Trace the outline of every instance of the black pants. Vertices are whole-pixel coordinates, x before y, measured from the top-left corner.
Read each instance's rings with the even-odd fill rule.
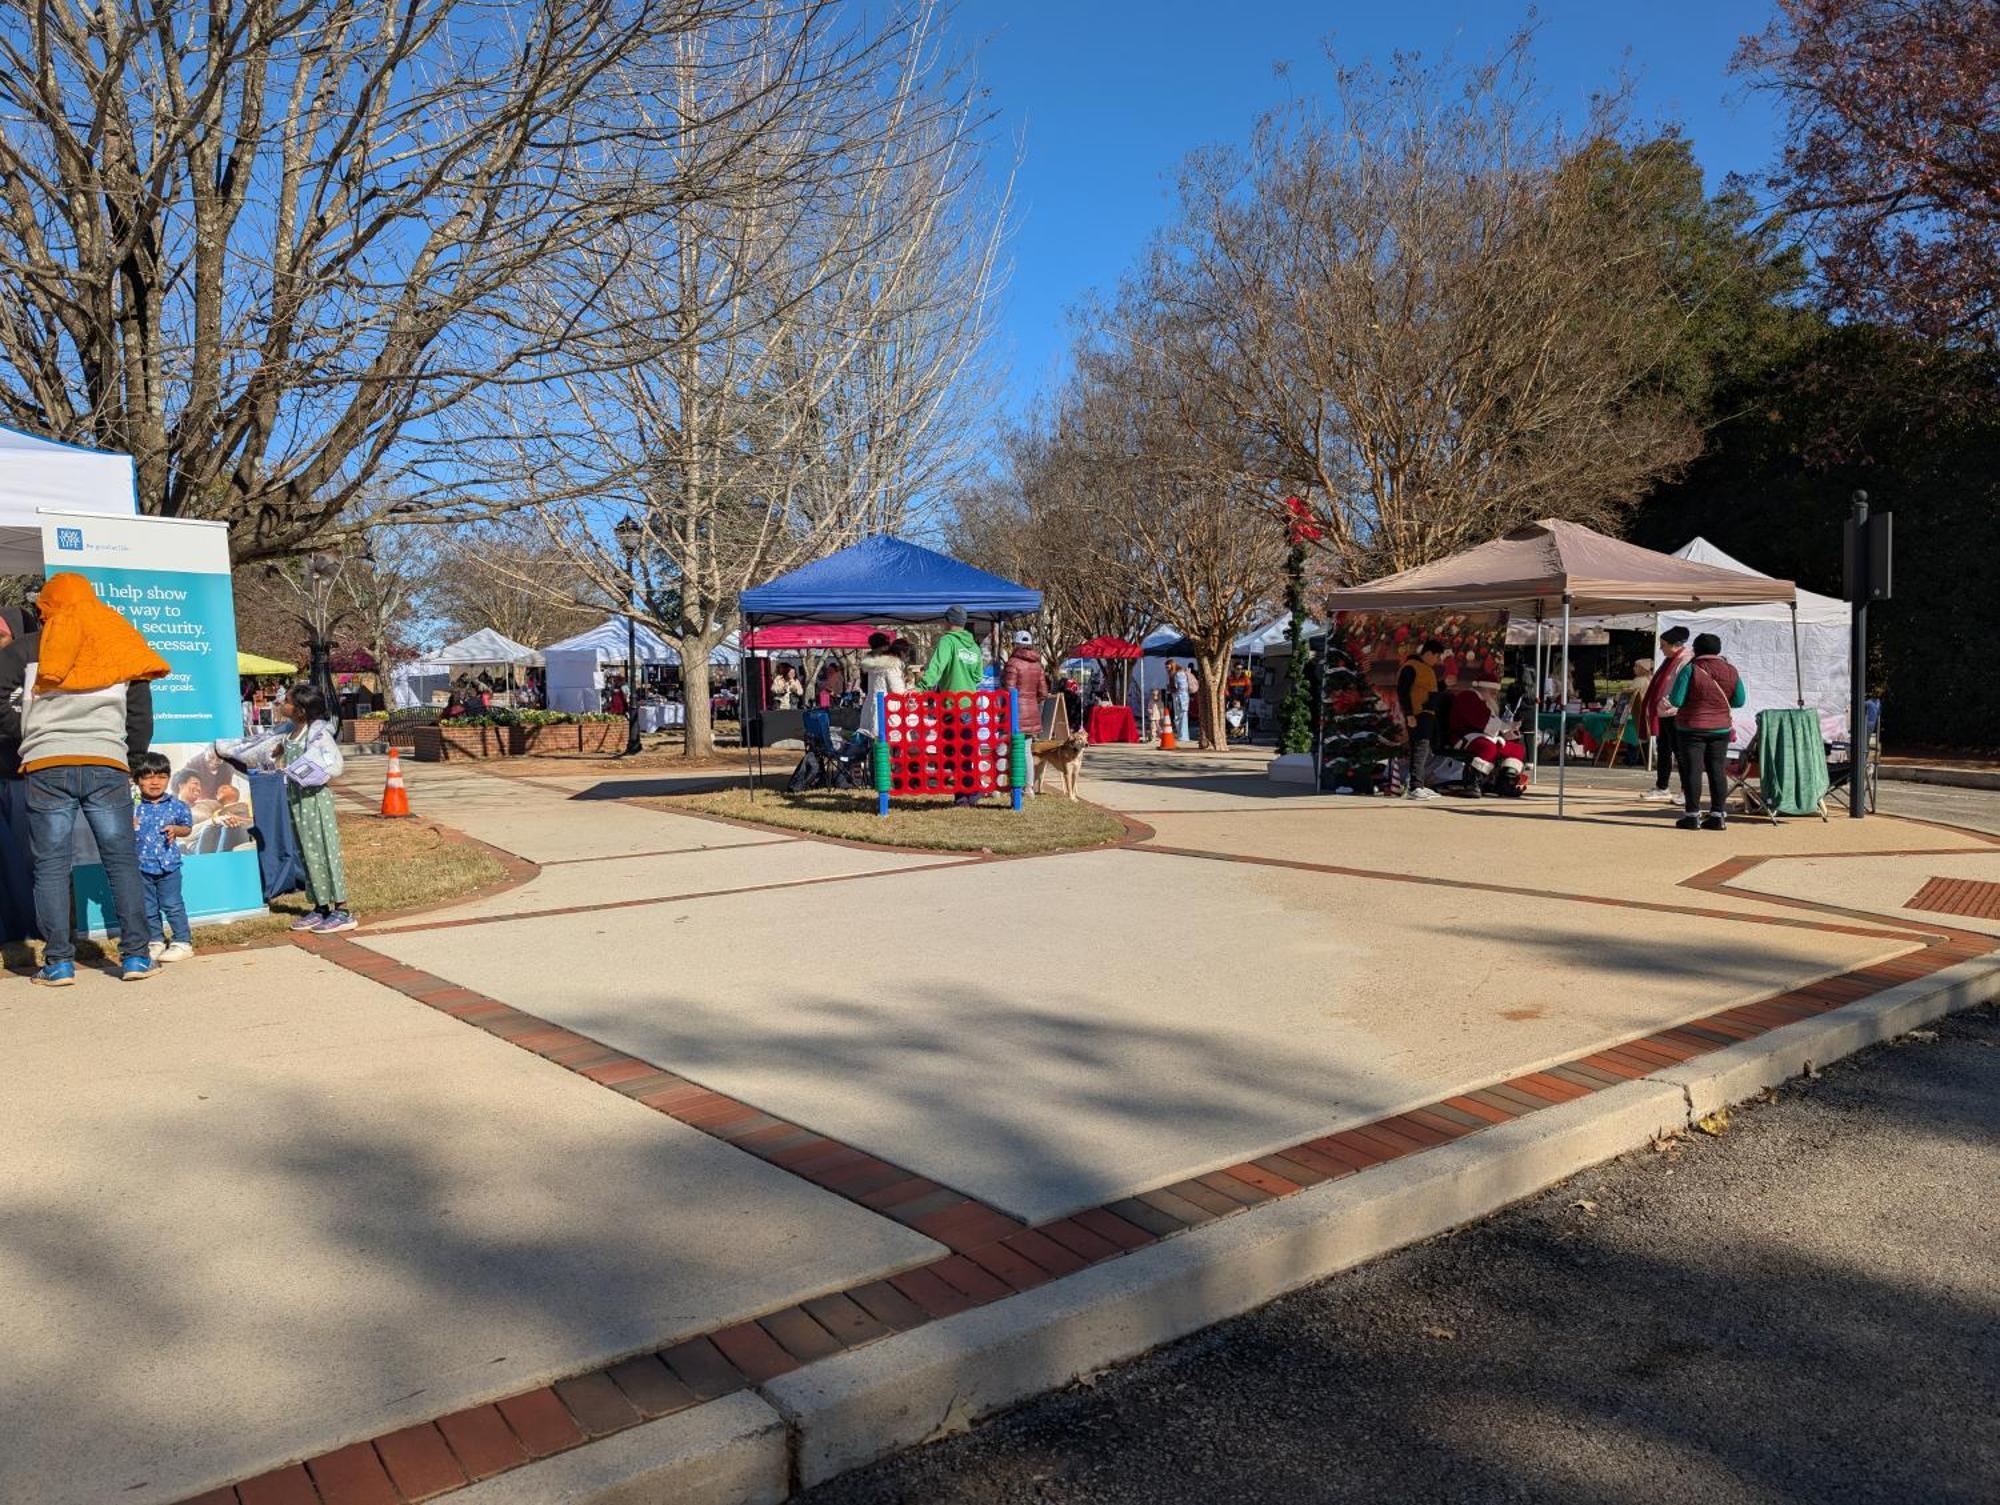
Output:
[[[1678,757],[1678,745],[1673,720],[1663,719],[1659,724],[1654,755],[1656,789],[1664,791],[1669,787],[1671,774]]]
[[[1706,771],[1710,795],[1709,810],[1720,813],[1724,808],[1727,791],[1727,753],[1730,733],[1726,728],[1710,731],[1683,730],[1678,735],[1678,759],[1685,811],[1695,813],[1699,808],[1702,773]]]

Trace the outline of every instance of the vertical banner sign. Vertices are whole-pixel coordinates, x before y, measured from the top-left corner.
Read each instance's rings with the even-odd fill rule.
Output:
[[[170,666],[170,675],[152,683],[153,748],[173,764],[169,790],[187,802],[194,814],[193,833],[182,840],[184,896],[191,918],[216,917],[264,910],[247,778],[213,755],[214,742],[243,735],[232,588],[226,526],[218,523],[42,511],[45,573],[75,572],[90,581],[100,599],[126,617]],[[114,924],[108,889],[84,822],[78,821],[78,928],[102,932]]]

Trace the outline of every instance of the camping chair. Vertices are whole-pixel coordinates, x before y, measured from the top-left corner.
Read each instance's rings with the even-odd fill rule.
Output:
[[[849,789],[864,787],[872,739],[858,733],[844,745],[835,741],[832,730],[832,718],[824,707],[804,711],[802,719],[806,751],[787,785],[788,792],[799,793],[812,788]]]
[[[1869,699],[1864,702],[1866,726],[1864,782],[1865,813],[1875,814],[1877,801],[1878,767],[1881,754],[1881,703],[1879,699]],[[1852,732],[1849,736],[1831,743],[1828,748],[1829,799],[1837,802],[1844,808],[1850,807],[1850,786],[1853,756]]]
[[[1816,711],[1809,708],[1768,709],[1758,713],[1755,732],[1742,750],[1731,757],[1729,795],[1741,795],[1745,815],[1762,815],[1775,824],[1782,817],[1817,813],[1824,822],[1828,817],[1825,803],[1829,790],[1828,759]]]

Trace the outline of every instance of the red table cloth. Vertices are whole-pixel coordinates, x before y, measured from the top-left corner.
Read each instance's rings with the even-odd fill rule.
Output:
[[[1133,710],[1121,705],[1098,704],[1089,711],[1087,719],[1087,733],[1092,744],[1122,743],[1137,743],[1141,740]]]

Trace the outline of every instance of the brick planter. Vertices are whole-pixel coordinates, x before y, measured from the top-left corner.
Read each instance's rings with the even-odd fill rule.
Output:
[[[523,751],[523,729],[518,727],[483,726],[419,726],[414,729],[414,750],[417,761],[485,760],[518,755]]]
[[[356,717],[345,723],[344,728],[351,740],[358,745],[368,745],[386,741],[387,718],[383,716]]]
[[[626,739],[626,723],[622,720],[530,726],[523,728],[523,752],[535,754],[580,753],[598,754],[614,753],[623,749]]]

